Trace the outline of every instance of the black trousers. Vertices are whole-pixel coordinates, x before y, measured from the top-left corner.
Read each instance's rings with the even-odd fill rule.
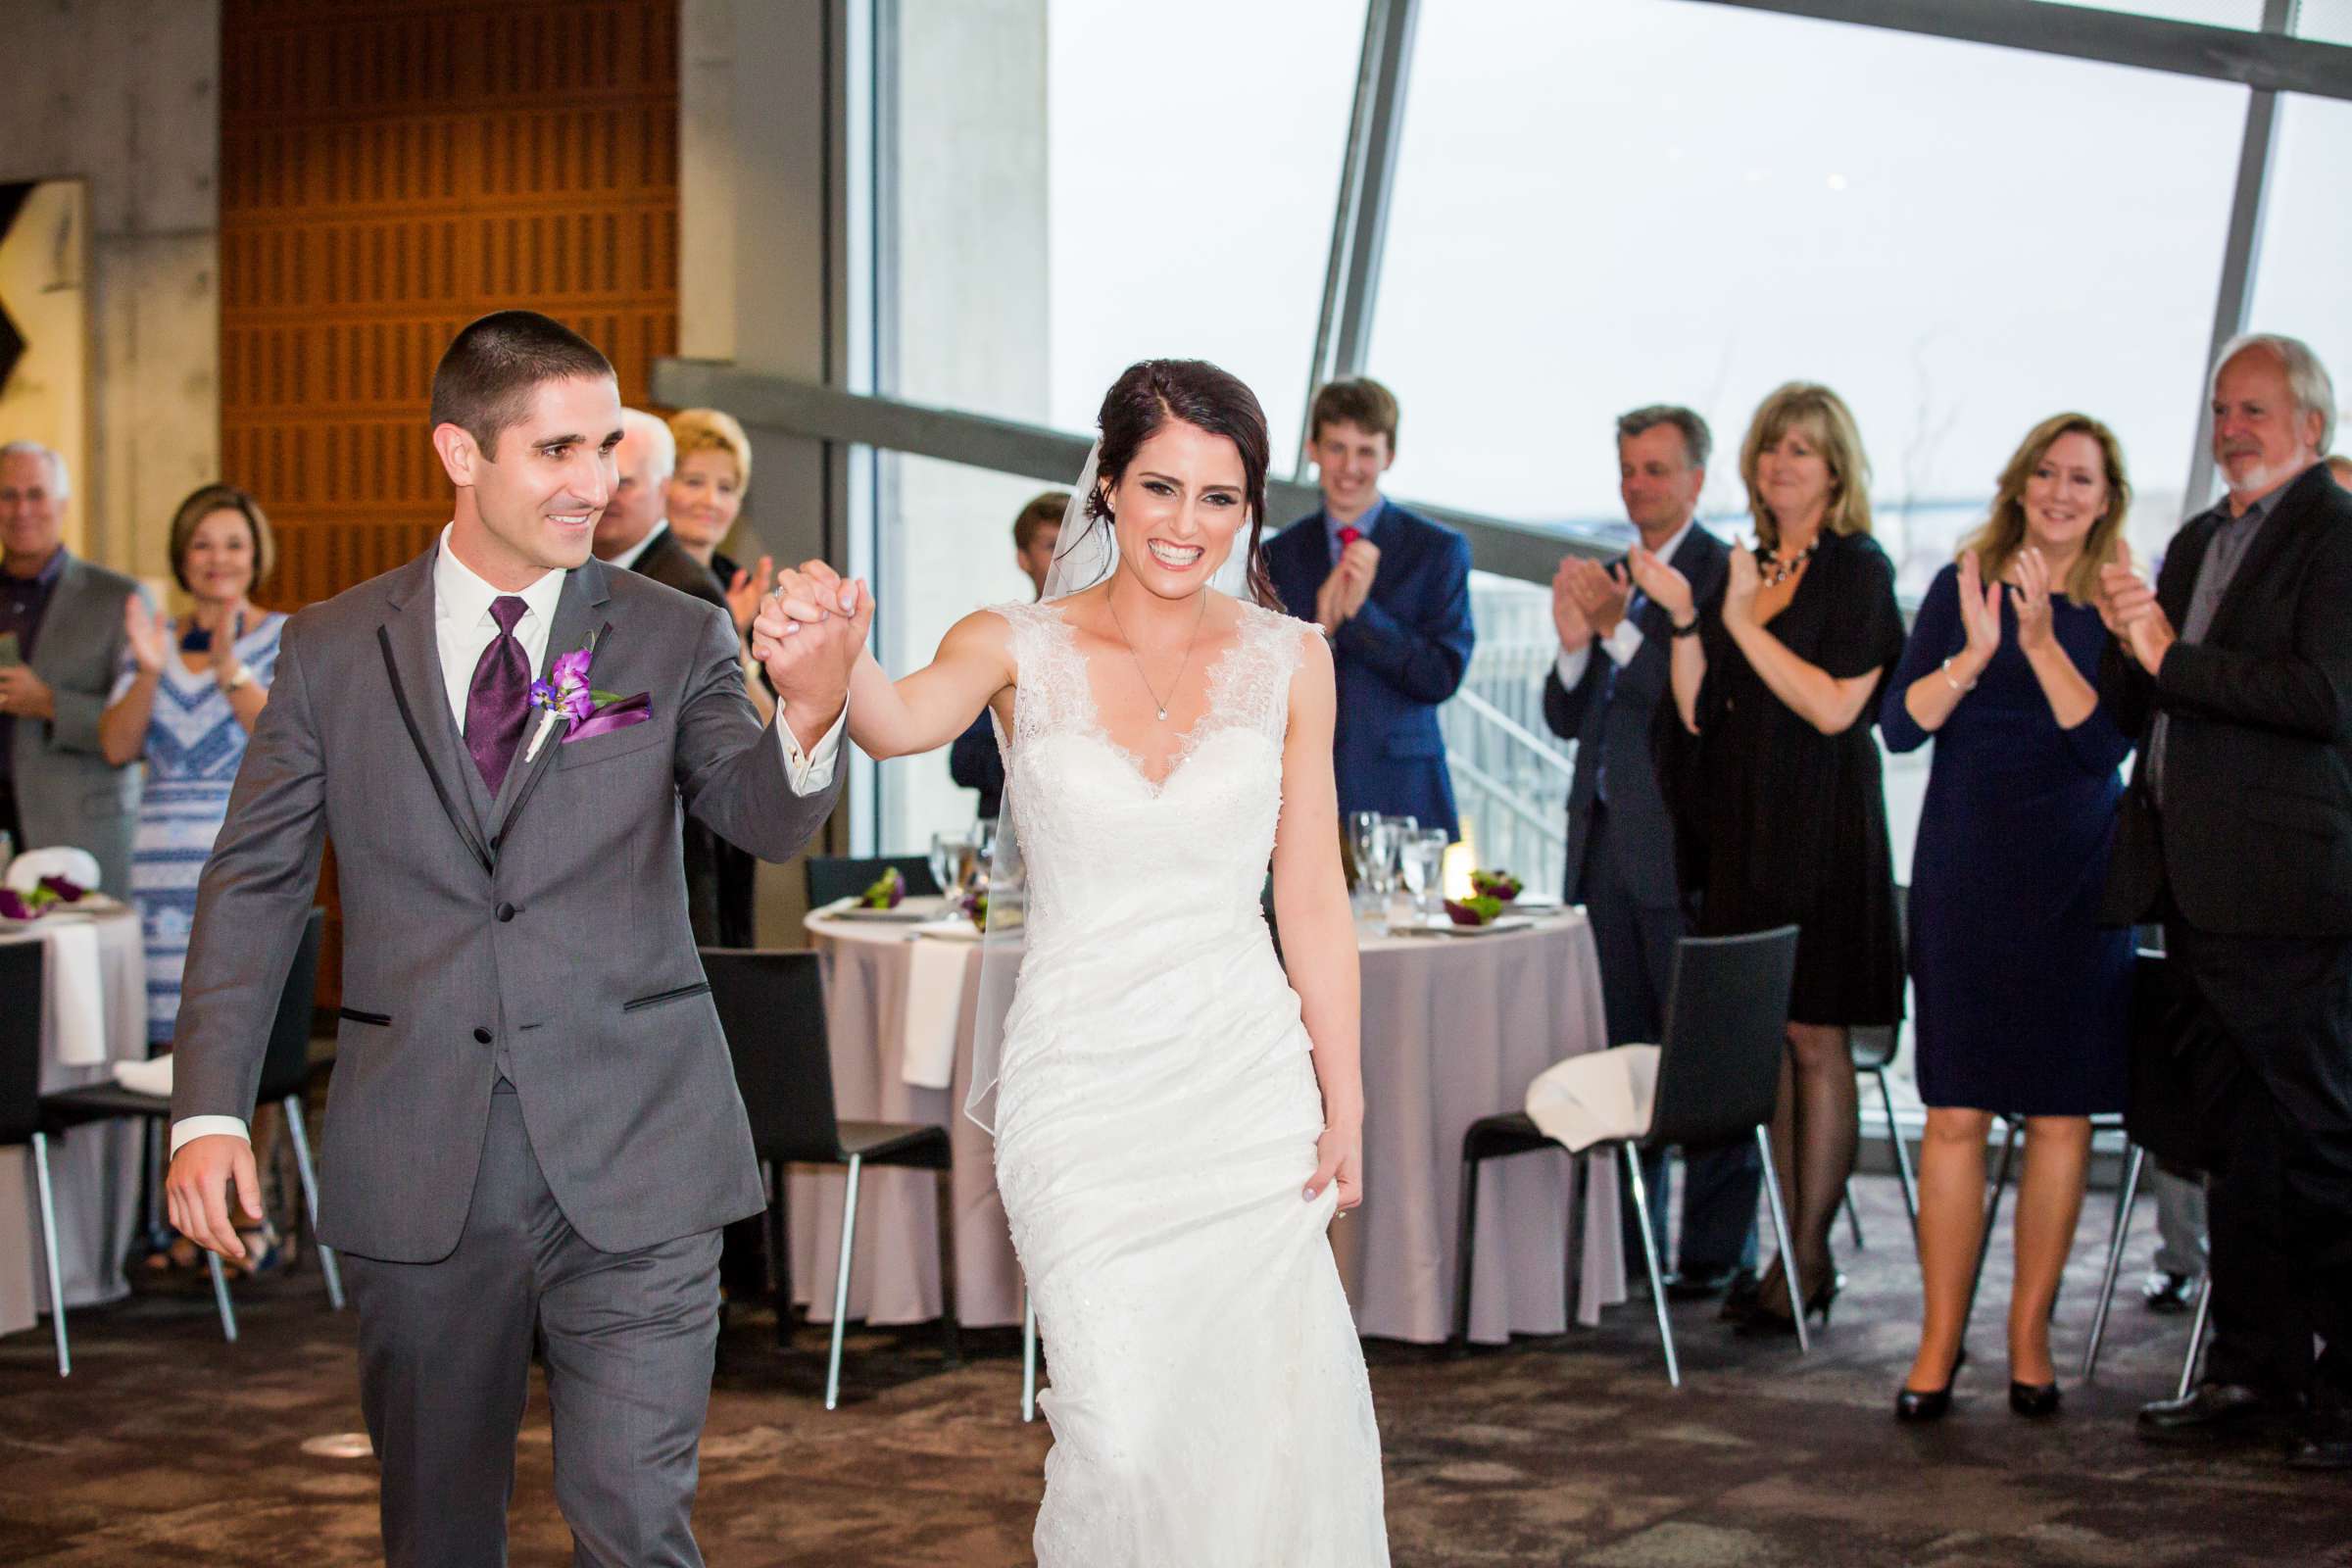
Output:
[[[1602,980],[1605,1024],[1610,1045],[1659,1042],[1675,952],[1687,925],[1679,907],[1642,905],[1626,885],[1612,847],[1610,815],[1605,806],[1594,803],[1579,886],[1592,929]],[[1761,1181],[1759,1157],[1751,1139],[1719,1149],[1684,1151],[1685,1191],[1679,1269],[1692,1275],[1718,1274],[1755,1263],[1755,1215]],[[1653,1239],[1663,1265],[1675,1255],[1667,1243],[1668,1182],[1665,1150],[1642,1151],[1642,1171],[1651,1201]],[[1642,1245],[1637,1214],[1628,1195],[1622,1204],[1624,1245],[1629,1268],[1639,1268]]]
[[[2167,953],[2207,1017],[2193,1070],[2207,1146],[2214,1337],[2204,1375],[2209,1382],[2239,1384],[2339,1409],[2352,1409],[2352,940],[2341,938],[2246,937],[2206,933],[2176,917],[2165,924]]]

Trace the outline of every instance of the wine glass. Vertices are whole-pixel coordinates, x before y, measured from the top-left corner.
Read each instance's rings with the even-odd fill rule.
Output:
[[[1348,842],[1355,872],[1355,898],[1360,909],[1368,902],[1374,890],[1374,847],[1381,828],[1380,813],[1373,811],[1353,811],[1347,815]]]
[[[950,834],[935,833],[930,840],[929,862],[935,883],[944,895],[954,896],[961,891],[971,846],[968,841]]]

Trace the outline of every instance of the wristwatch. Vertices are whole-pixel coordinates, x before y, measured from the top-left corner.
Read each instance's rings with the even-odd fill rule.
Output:
[[[250,665],[240,665],[237,671],[222,687],[224,693],[232,693],[251,683],[255,679]]]

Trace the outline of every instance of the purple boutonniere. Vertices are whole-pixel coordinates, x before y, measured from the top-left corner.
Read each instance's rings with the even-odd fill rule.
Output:
[[[534,758],[559,720],[569,724],[562,740],[566,744],[618,730],[650,719],[650,694],[642,693],[626,698],[589,686],[587,677],[595,647],[594,638],[587,647],[556,657],[548,679],[534,682],[529,692],[529,704],[543,712],[525,755],[526,763]]]

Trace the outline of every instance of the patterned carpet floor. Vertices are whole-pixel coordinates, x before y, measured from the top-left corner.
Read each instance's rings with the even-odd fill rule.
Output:
[[[1389,1522],[1397,1568],[1566,1563],[1605,1568],[2082,1565],[2087,1568],[2352,1567],[2352,1477],[2297,1477],[2264,1454],[2187,1455],[2136,1443],[2130,1418],[2137,1402],[2171,1392],[2187,1325],[2145,1313],[2127,1293],[2095,1386],[2072,1377],[2087,1328],[2107,1206],[2094,1196],[2060,1310],[2055,1344],[2068,1391],[2060,1418],[2029,1425],[2006,1410],[1999,1332],[2007,1270],[1995,1251],[1955,1413],[1939,1428],[1900,1429],[1887,1411],[1911,1351],[1918,1289],[1893,1183],[1863,1181],[1868,1249],[1839,1248],[1851,1283],[1813,1351],[1733,1339],[1705,1305],[1675,1308],[1685,1387],[1667,1387],[1645,1300],[1609,1312],[1601,1328],[1454,1358],[1380,1342],[1368,1347],[1387,1457]],[[306,1451],[306,1441],[359,1430],[351,1319],[328,1312],[315,1268],[239,1286],[243,1340],[222,1344],[201,1275],[144,1287],[128,1302],[74,1315],[74,1377],[56,1379],[46,1332],[0,1340],[0,1562],[52,1568],[184,1563],[336,1568],[377,1561],[372,1461]],[[715,1568],[985,1568],[1025,1562],[1048,1431],[1018,1423],[1019,1348],[1011,1332],[967,1334],[965,1365],[945,1369],[928,1330],[854,1334],[842,1409],[821,1410],[822,1334],[804,1325],[781,1349],[769,1312],[735,1312],[724,1335],[703,1461],[698,1536]],[[527,1568],[569,1562],[569,1541],[553,1503],[544,1398],[535,1392],[520,1446],[511,1560]],[[2126,1290],[2147,1257],[2153,1214],[2142,1202]]]

